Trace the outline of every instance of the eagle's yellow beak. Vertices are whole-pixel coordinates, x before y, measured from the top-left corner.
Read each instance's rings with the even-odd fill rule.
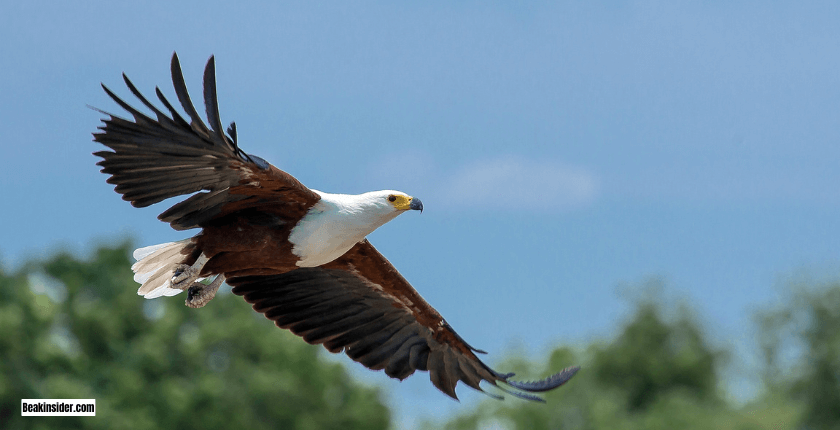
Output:
[[[420,210],[422,214],[423,205],[420,199],[406,196],[402,195],[397,195],[392,203],[394,207],[398,210]]]

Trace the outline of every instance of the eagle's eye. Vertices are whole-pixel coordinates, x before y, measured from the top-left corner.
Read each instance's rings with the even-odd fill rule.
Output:
[[[390,202],[394,202],[396,200],[396,196],[394,195],[389,195],[388,200]]]

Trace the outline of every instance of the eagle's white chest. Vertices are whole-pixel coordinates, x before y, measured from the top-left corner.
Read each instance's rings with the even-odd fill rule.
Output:
[[[298,267],[316,267],[330,262],[340,257],[377,228],[400,214],[379,202],[368,202],[362,196],[332,194],[316,191],[322,197],[297,224],[291,231],[288,240],[293,245],[292,253],[299,257]]]

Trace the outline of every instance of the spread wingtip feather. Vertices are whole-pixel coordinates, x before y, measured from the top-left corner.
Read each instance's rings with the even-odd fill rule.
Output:
[[[506,380],[505,382],[512,387],[530,392],[545,392],[559,387],[567,382],[580,370],[580,366],[573,366],[563,370],[542,380],[522,382]]]
[[[506,390],[499,387],[502,391],[507,393],[524,399],[542,402],[545,402],[542,398],[526,393],[535,393],[546,392],[558,388],[567,382],[580,370],[580,366],[573,366],[565,369],[542,380],[534,381],[514,381],[507,379],[514,375],[511,373],[503,376],[502,381],[510,387],[527,392],[523,393],[510,390]]]

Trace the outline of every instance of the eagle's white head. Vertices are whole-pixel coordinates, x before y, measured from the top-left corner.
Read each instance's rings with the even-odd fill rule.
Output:
[[[391,190],[375,191],[357,195],[333,194],[313,190],[321,196],[321,200],[313,206],[291,231],[289,240],[293,245],[292,252],[300,258],[296,265],[303,267],[313,267],[325,264],[338,258],[376,229],[404,212],[411,210],[423,211],[423,205],[421,201],[402,192]]]
[[[332,199],[344,211],[348,213],[369,213],[370,215],[389,216],[392,218],[408,210],[423,210],[423,206],[421,201],[402,192],[393,190],[383,190],[370,192],[358,195],[329,194],[321,193],[323,200],[326,194],[328,199]]]

